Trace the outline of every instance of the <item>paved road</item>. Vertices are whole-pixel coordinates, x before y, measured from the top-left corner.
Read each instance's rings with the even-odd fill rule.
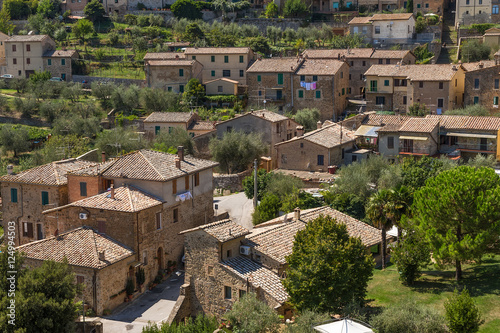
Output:
[[[252,200],[248,199],[243,192],[236,194],[214,198],[214,204],[218,203],[218,208],[217,212],[227,211],[231,219],[235,222],[241,225],[250,230],[253,228],[252,220],[251,216],[253,212],[253,205]]]
[[[121,311],[105,318],[101,319],[103,323],[104,333],[141,333],[143,327],[147,326],[148,322],[154,322],[158,323],[167,320],[174,305],[179,295],[179,289],[184,280],[184,272],[180,276],[174,275],[150,291],[149,290],[131,303]]]

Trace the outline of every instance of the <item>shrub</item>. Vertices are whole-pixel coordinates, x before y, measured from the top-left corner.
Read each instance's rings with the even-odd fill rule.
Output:
[[[232,305],[232,309],[223,316],[234,326],[237,332],[249,332],[256,333],[267,332],[269,333],[278,331],[280,321],[276,312],[267,305],[258,299],[254,293],[250,293],[245,295]]]
[[[408,285],[413,285],[416,279],[418,279],[421,275],[421,268],[430,263],[430,250],[428,246],[420,240],[416,234],[409,231],[405,238],[399,241],[392,253],[392,258],[396,264],[400,277],[399,279],[404,283]]]
[[[478,331],[480,326],[484,321],[481,317],[479,310],[473,299],[470,296],[468,291],[465,287],[461,293],[455,288],[453,295],[449,297],[445,304],[445,316],[448,327],[452,333],[474,333]]]
[[[473,62],[488,59],[492,48],[488,45],[480,42],[476,39],[472,40],[465,41],[461,47],[461,58],[462,62]]]

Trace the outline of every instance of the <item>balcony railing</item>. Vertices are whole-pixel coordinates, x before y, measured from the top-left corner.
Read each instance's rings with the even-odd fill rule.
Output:
[[[400,147],[400,153],[409,154],[425,154],[429,155],[430,154],[429,150],[430,152],[429,148],[408,147]]]
[[[461,150],[459,149],[466,150],[490,151],[495,152],[496,150],[496,145],[492,143],[482,144],[466,143],[462,143],[458,142],[457,144],[453,145],[441,145],[441,151],[446,151]]]

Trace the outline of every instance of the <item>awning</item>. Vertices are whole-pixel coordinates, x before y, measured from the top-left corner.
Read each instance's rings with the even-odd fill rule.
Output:
[[[282,90],[285,88],[283,87],[271,87],[272,90]]]
[[[357,136],[377,137],[378,137],[378,134],[375,132],[381,128],[380,126],[372,126],[366,125],[362,125],[356,130],[357,131],[353,134]]]
[[[429,140],[428,139],[428,137],[414,136],[400,136],[399,139],[418,140],[423,141]]]
[[[176,195],[176,201],[184,201],[188,199],[192,199],[193,198],[191,192],[189,191],[187,191]]]
[[[361,323],[355,321],[351,319],[344,319],[332,322],[313,327],[315,328],[313,329],[319,332],[330,333],[373,333],[374,331]]]
[[[446,136],[465,137],[477,138],[481,138],[496,139],[497,137],[496,135],[492,134],[487,134],[469,133],[461,133],[453,132],[449,132],[445,134]]]
[[[138,261],[133,261],[133,262],[129,264],[129,266],[135,268],[142,265],[144,264]]]

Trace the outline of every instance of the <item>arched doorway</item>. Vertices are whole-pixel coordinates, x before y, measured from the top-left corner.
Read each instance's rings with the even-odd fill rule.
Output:
[[[159,247],[157,251],[158,268],[159,270],[163,270],[164,268],[163,251],[162,247]]]

